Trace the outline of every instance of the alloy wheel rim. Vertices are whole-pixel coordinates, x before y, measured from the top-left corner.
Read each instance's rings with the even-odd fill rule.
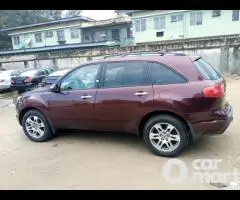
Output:
[[[176,127],[169,123],[161,123],[163,122],[155,124],[150,130],[149,137],[151,143],[154,147],[160,151],[165,152],[171,152],[178,148],[181,140],[179,132]]]
[[[37,139],[42,137],[44,135],[45,131],[45,126],[43,122],[39,117],[35,116],[30,116],[26,119],[25,126],[27,131],[29,135],[33,136],[32,137]]]

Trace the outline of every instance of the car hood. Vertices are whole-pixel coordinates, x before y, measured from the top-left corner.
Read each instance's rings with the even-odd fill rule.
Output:
[[[28,94],[38,93],[49,92],[50,90],[50,85],[48,85],[48,86],[36,88],[36,89],[29,91],[24,93],[24,95],[30,95]]]

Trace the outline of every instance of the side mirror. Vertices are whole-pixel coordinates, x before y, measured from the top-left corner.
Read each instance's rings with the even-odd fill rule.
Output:
[[[50,91],[56,93],[58,93],[60,90],[57,84],[52,84],[50,87]]]

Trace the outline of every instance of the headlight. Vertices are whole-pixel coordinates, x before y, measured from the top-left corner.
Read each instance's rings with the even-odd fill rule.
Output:
[[[19,103],[21,101],[22,97],[23,96],[18,96],[16,100],[16,103]]]

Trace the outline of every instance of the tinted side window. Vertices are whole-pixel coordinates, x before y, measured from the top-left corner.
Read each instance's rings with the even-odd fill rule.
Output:
[[[194,62],[194,63],[196,67],[203,77],[209,80],[215,80],[220,78],[221,76],[219,72],[215,69],[207,62],[203,59],[201,58],[195,61]]]
[[[154,84],[170,84],[185,83],[186,81],[185,79],[172,70],[165,66],[159,63],[149,63],[150,71],[153,83]]]
[[[98,72],[100,68],[101,64],[92,64],[94,65],[89,65],[81,67],[73,71],[65,77],[64,78],[62,81],[61,86],[60,85],[61,90],[74,90],[91,89],[95,87],[96,80]]]
[[[37,74],[37,76],[39,76],[46,75],[45,71],[39,71]]]
[[[106,70],[104,79],[103,83],[103,87],[106,88],[116,87],[135,86],[148,85],[150,82],[148,73],[146,73],[145,64],[144,62],[119,62],[115,63],[107,63],[106,66]]]

